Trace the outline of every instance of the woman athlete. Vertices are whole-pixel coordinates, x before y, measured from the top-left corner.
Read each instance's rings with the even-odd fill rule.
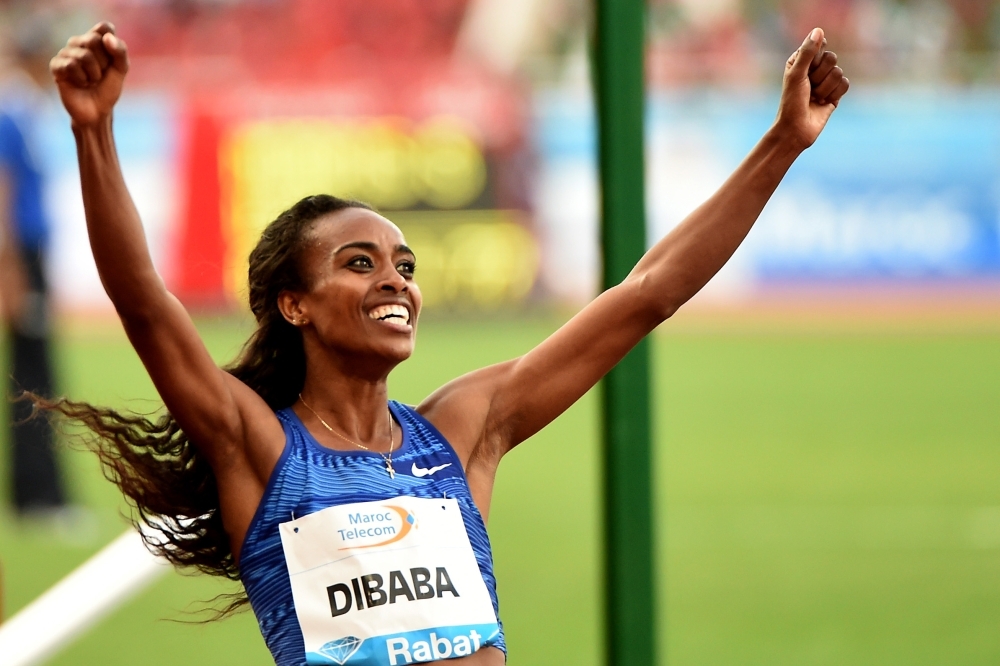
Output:
[[[396,225],[363,204],[321,195],[303,199],[269,225],[249,258],[249,302],[259,325],[236,362],[223,370],[214,364],[188,314],[154,271],[139,218],[117,162],[111,118],[129,67],[126,46],[109,23],[101,23],[62,49],[50,65],[75,134],[90,243],[103,285],[168,411],[158,422],[66,400],[35,403],[83,422],[97,434],[94,446],[112,477],[156,534],[149,546],[172,562],[242,581],[276,664],[393,664],[449,660],[469,665],[500,666],[506,658],[486,529],[496,469],[505,454],[551,422],[600,380],[629,350],[702,288],[736,250],[796,157],[817,139],[849,85],[819,29],[813,30],[787,63],[775,123],[718,192],[647,252],[624,282],[604,292],[540,345],[521,357],[458,377],[412,408],[387,399],[387,377],[413,351],[422,298],[414,277],[416,259]]]

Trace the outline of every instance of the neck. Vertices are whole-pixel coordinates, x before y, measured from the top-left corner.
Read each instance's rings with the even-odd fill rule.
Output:
[[[310,409],[315,411],[315,416],[323,421],[336,432],[358,443],[372,446],[373,450],[387,449],[390,427],[388,409],[387,383],[384,377],[375,380],[337,373],[319,373],[309,367],[301,395],[302,399],[307,406],[305,414],[296,409],[300,416],[313,416]]]
[[[387,452],[390,433],[387,384],[388,375],[399,362],[371,353],[362,353],[349,349],[336,349],[323,345],[312,335],[306,334],[303,339],[306,362],[306,375],[301,394],[302,398],[330,428],[340,435],[377,451]],[[314,434],[325,429],[322,423],[300,403],[295,410],[305,423],[312,423]]]

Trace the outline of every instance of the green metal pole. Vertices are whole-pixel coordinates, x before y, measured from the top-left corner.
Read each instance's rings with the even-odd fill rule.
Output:
[[[649,344],[644,339],[603,381],[604,435],[604,497],[605,582],[607,661],[609,666],[654,666],[656,659],[655,632],[655,583],[653,563],[652,470],[649,401]],[[644,0],[596,0],[595,84],[598,114],[599,156],[602,196],[603,287],[608,288],[621,282],[645,251],[644,141]]]

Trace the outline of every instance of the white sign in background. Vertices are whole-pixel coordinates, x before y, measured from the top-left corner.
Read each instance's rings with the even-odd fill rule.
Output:
[[[179,136],[175,108],[167,96],[126,96],[115,111],[115,131],[119,155],[126,182],[141,217],[154,266],[169,281],[172,273],[180,211],[179,171],[176,158]],[[89,247],[75,146],[68,117],[53,97],[49,112],[39,121],[43,124],[42,151],[46,172],[46,203],[52,227],[48,260],[50,280],[56,303],[60,309],[87,312],[111,311],[111,305],[102,287]]]

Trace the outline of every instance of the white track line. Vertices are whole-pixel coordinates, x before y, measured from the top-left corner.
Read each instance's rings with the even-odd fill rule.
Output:
[[[138,532],[130,529],[0,626],[0,666],[33,666],[44,661],[169,570],[169,565],[152,555],[146,548]]]

